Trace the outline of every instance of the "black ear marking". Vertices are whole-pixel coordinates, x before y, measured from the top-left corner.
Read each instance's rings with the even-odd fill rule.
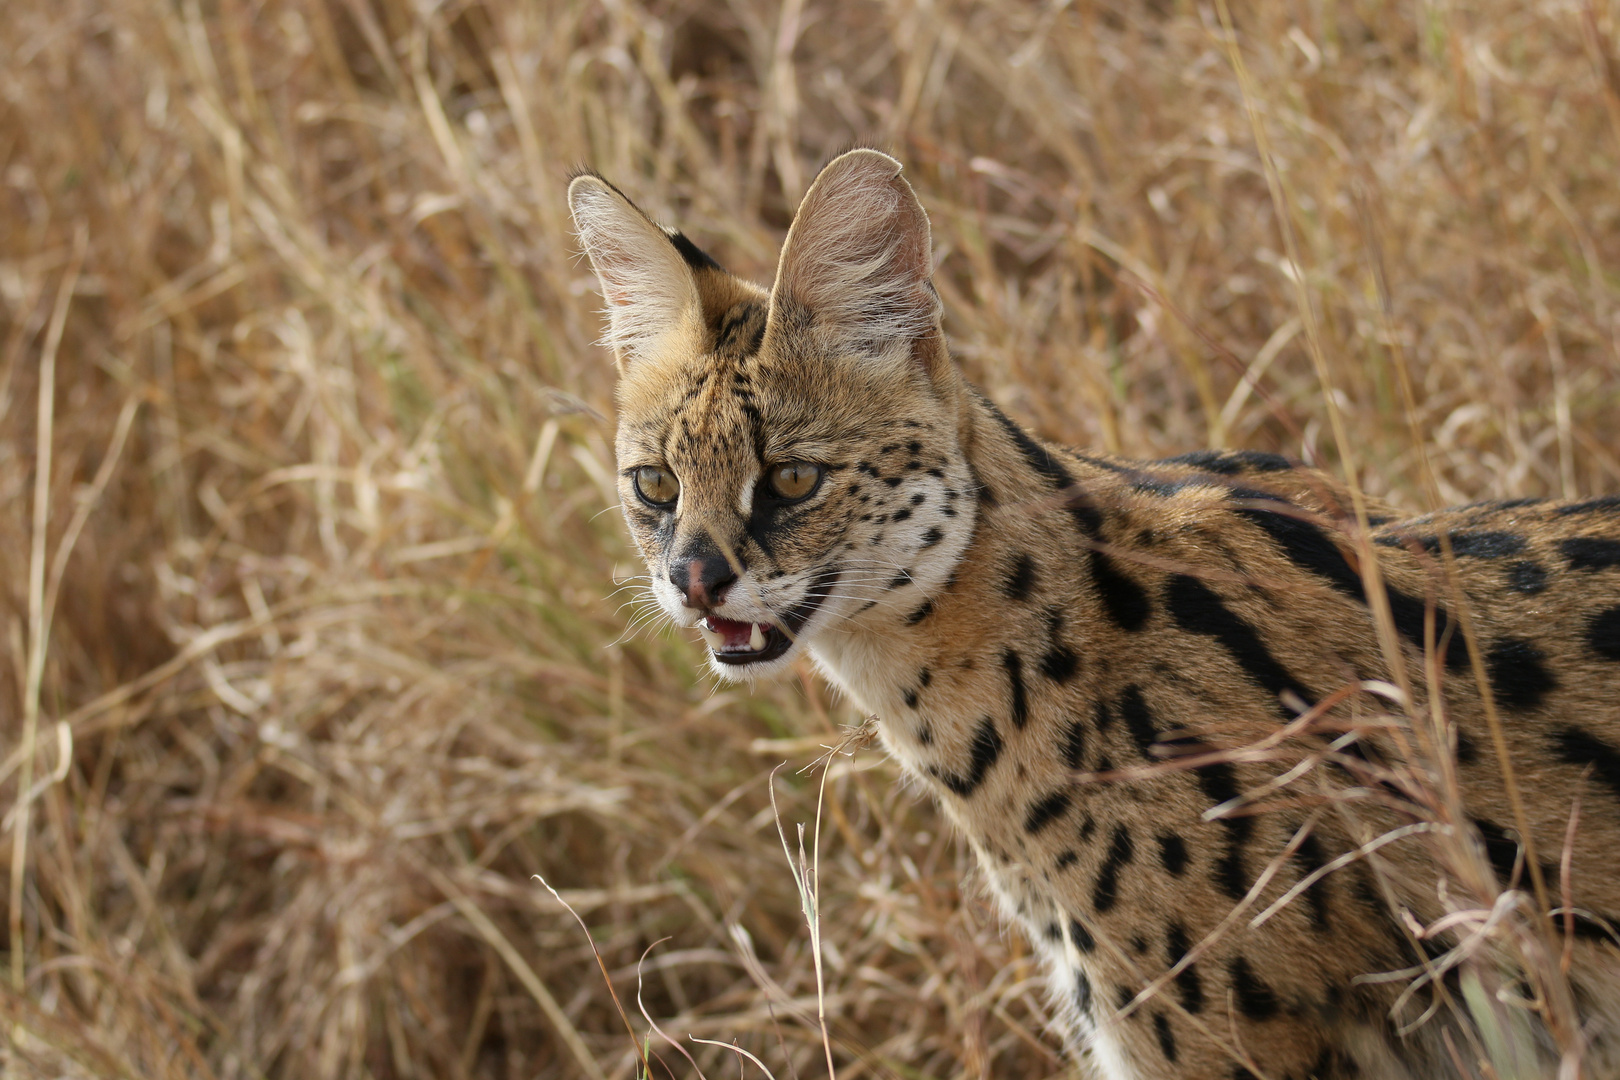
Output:
[[[726,274],[724,267],[696,245],[680,231],[666,227],[665,231],[673,245],[685,263],[694,271],[711,271]]]

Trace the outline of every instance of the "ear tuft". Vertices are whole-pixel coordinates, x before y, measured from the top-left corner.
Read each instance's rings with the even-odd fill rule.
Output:
[[[936,329],[941,305],[931,284],[931,238],[927,216],[894,158],[871,149],[848,151],[828,164],[814,180],[796,215],[781,255],[772,302],[772,320],[778,322],[798,314],[787,309],[795,306],[810,314],[810,324],[826,346],[839,351],[874,352],[900,341],[913,341]]]
[[[569,187],[570,208],[579,240],[596,273],[606,302],[609,329],[602,343],[612,347],[621,366],[652,356],[667,336],[686,326],[688,318],[700,316],[698,294],[686,254],[674,239],[613,186],[596,175],[587,173],[574,178]]]

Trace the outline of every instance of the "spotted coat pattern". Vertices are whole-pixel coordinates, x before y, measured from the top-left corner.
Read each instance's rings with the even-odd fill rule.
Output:
[[[1419,941],[1410,930],[1444,916],[1437,881],[1455,898],[1498,886],[1528,890],[1534,869],[1556,890],[1572,798],[1585,794],[1571,853],[1571,979],[1588,1026],[1588,1076],[1620,1076],[1620,872],[1620,499],[1494,501],[1401,520],[1376,505],[1359,517],[1337,482],[1276,454],[1208,450],[1152,463],[1060,448],[1033,436],[960,378],[946,353],[928,275],[926,220],[892,159],[860,150],[833,162],[806,195],[771,292],[737,281],[682,237],[659,230],[599,178],[575,181],[574,210],[625,237],[630,255],[586,245],[612,302],[617,259],[651,260],[673,245],[690,288],[656,352],[621,349],[619,456],[624,509],[662,605],[684,626],[715,619],[777,627],[792,643],[762,663],[713,662],[724,678],[769,676],[802,654],[879,721],[883,743],[905,772],[930,789],[976,853],[993,893],[1045,959],[1052,995],[1083,1062],[1109,1080],[1459,1076],[1452,1050],[1479,1037],[1445,977],[1437,1013],[1409,1030],[1431,996],[1396,1005],[1402,982],[1363,977],[1431,962],[1457,941],[1450,933]],[[694,605],[673,579],[718,551],[737,578],[720,602]],[[1461,810],[1425,805],[1403,762],[1454,769]],[[812,462],[820,479],[811,496],[788,502],[764,494],[770,470],[782,461]],[[670,470],[682,485],[678,505],[650,506],[634,486],[640,467]],[[1475,836],[1481,870],[1444,862],[1434,828]],[[1489,717],[1492,707],[1525,802],[1525,821],[1512,815]],[[1528,826],[1540,864],[1528,867],[1520,826]],[[1390,728],[1391,714],[1444,719]]]

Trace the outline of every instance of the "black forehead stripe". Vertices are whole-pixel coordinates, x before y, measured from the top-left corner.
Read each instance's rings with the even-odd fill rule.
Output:
[[[683,234],[677,230],[669,229],[666,234],[686,264],[694,270],[709,270],[722,273],[726,272],[720,264],[697,246]]]
[[[752,301],[746,301],[735,305],[722,316],[715,335],[714,352],[726,354],[736,359],[744,359],[757,353],[762,343],[766,320],[766,313],[763,305]]]

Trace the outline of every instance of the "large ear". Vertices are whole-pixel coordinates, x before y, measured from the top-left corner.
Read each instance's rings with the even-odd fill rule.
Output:
[[[607,304],[609,327],[604,343],[611,346],[621,366],[652,356],[668,334],[696,331],[702,316],[699,296],[693,274],[671,236],[615,188],[597,176],[586,174],[573,179],[569,189],[569,201],[577,235],[596,273]],[[693,247],[695,257],[707,259]]]
[[[940,303],[931,283],[931,243],[928,219],[895,159],[874,150],[858,149],[835,158],[817,176],[800,205],[783,248],[773,291],[770,321],[777,329],[808,317],[808,327],[821,343],[834,351],[878,354],[897,344],[910,344],[937,331]]]

